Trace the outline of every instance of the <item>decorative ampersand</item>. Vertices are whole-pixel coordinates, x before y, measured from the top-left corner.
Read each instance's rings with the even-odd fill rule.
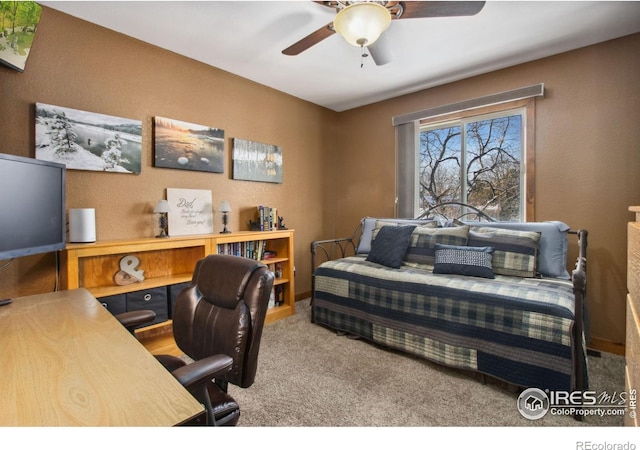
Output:
[[[120,260],[120,269],[114,276],[115,283],[119,285],[126,285],[143,281],[144,279],[143,270],[138,269],[140,262],[136,256],[128,255]]]

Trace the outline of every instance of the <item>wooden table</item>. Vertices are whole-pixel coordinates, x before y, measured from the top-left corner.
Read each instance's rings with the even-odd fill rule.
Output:
[[[202,413],[204,409],[175,378],[86,290],[81,288],[53,293],[15,298],[12,304],[0,307],[0,426],[168,426],[180,424]]]

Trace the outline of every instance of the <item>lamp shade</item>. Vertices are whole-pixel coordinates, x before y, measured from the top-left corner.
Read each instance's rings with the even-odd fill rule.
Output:
[[[373,44],[388,27],[391,21],[391,16],[388,10],[380,4],[369,2],[352,4],[340,10],[337,15],[333,23],[335,31],[344,37],[350,44],[360,47]]]
[[[167,200],[159,200],[156,204],[154,208],[154,213],[168,213],[169,211],[169,204]]]
[[[218,210],[220,212],[231,212],[231,208],[229,203],[227,200],[223,200],[225,201],[222,201]]]

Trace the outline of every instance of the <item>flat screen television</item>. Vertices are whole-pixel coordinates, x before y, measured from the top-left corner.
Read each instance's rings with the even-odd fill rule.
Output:
[[[62,164],[24,157],[0,153],[0,261],[24,256],[56,251],[64,248],[66,239],[66,200],[65,195],[66,167]]]

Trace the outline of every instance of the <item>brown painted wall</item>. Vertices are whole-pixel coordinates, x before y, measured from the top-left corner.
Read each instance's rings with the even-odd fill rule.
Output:
[[[73,18],[45,7],[32,52],[24,74],[0,67],[0,152],[34,156],[34,102],[39,102],[143,120],[143,169],[140,176],[68,171],[68,208],[96,207],[98,239],[153,236],[156,224],[151,209],[166,187],[212,189],[215,205],[226,197],[234,209],[229,219],[232,230],[244,229],[256,205],[262,203],[278,206],[290,228],[296,229],[296,289],[299,295],[310,291],[309,242],[314,239],[349,235],[362,216],[389,216],[394,214],[395,182],[395,146],[392,116],[538,83],[545,83],[546,95],[536,103],[536,220],[563,220],[572,227],[589,229],[589,302],[593,315],[593,336],[617,342],[624,341],[624,304],[626,289],[626,221],[633,219],[626,207],[640,204],[640,165],[639,88],[636,74],[640,72],[640,35],[635,35],[341,113],[332,112],[225,72]],[[151,122],[156,115],[225,129],[227,140],[227,164],[224,175],[152,168]],[[284,153],[284,183],[279,185],[231,180],[230,139],[236,137],[281,145]],[[54,255],[19,258],[0,272],[0,297],[33,293],[54,289]]]
[[[151,213],[156,201],[165,197],[165,188],[208,189],[212,191],[214,208],[225,198],[233,207],[229,225],[231,230],[247,230],[259,203],[277,207],[288,228],[295,229],[297,282],[297,293],[310,292],[309,243],[322,231],[322,184],[320,171],[323,155],[332,145],[333,133],[326,132],[336,116],[333,112],[242,78],[74,18],[45,7],[32,50],[24,74],[0,66],[0,152],[34,157],[34,104],[38,102],[142,120],[143,124],[143,150],[142,173],[137,175],[68,170],[67,208],[96,207],[97,239],[102,240],[125,238],[151,237],[156,234],[157,218]],[[224,129],[226,141],[225,174],[219,174],[156,168],[152,166],[152,119],[155,115]],[[231,180],[231,139],[235,137],[280,145],[283,150],[283,184]],[[52,290],[55,282],[53,254],[17,259],[0,273],[0,298]],[[221,217],[214,215],[216,231],[221,228]]]
[[[327,186],[328,198],[334,199],[333,234],[338,235],[348,234],[362,216],[392,216],[394,212],[395,184],[395,136],[391,121],[393,116],[540,83],[545,83],[545,97],[536,101],[536,179],[535,220],[562,220],[574,228],[583,228],[589,230],[588,271],[588,303],[592,313],[592,336],[620,343],[624,341],[626,281],[626,222],[633,219],[627,207],[640,204],[640,104],[640,33],[631,36],[416,93],[343,113],[340,117],[341,127],[337,146],[331,155],[331,163],[337,172],[333,183]]]

